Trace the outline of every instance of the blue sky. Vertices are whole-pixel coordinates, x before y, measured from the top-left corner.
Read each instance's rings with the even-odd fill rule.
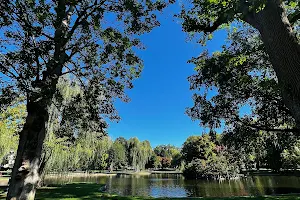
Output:
[[[188,136],[204,133],[204,129],[200,127],[197,121],[193,122],[185,113],[185,108],[194,105],[191,99],[193,92],[189,90],[189,83],[186,78],[194,73],[194,65],[186,63],[194,56],[198,56],[203,49],[200,45],[193,42],[188,42],[186,33],[182,32],[181,26],[173,16],[179,5],[173,5],[160,16],[161,27],[156,28],[150,33],[142,36],[142,41],[146,49],[139,53],[144,62],[144,69],[140,78],[134,82],[134,88],[127,93],[132,100],[128,103],[117,102],[116,106],[122,119],[119,123],[111,123],[108,132],[110,136],[114,139],[120,136],[127,138],[133,137],[137,137],[141,140],[149,140],[153,147],[160,144],[172,144],[176,146],[181,146]],[[207,48],[211,51],[219,50],[226,37],[225,31],[214,34],[214,39],[207,44]]]

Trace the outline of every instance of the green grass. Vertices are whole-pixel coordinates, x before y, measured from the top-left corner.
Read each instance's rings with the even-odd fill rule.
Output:
[[[42,188],[37,191],[36,199],[39,200],[86,200],[91,199],[91,200],[95,199],[108,200],[140,200],[144,199],[149,200],[170,200],[174,199],[181,200],[187,199],[216,200],[300,200],[300,196],[294,195],[284,195],[272,196],[250,197],[241,197],[219,198],[163,198],[139,197],[122,197],[99,192],[101,185],[92,183],[74,183],[66,185],[59,187],[48,187]],[[0,194],[0,199],[5,199],[4,193]]]

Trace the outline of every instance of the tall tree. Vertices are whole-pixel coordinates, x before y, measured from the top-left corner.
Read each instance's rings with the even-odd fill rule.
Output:
[[[255,132],[259,130],[282,132],[291,132],[296,131],[295,124],[291,111],[285,105],[283,99],[280,94],[280,87],[271,64],[257,33],[252,27],[244,27],[241,29],[234,29],[229,36],[229,42],[222,47],[222,52],[215,52],[211,55],[206,51],[200,56],[191,60],[196,66],[197,73],[189,77],[191,88],[197,92],[193,95],[194,106],[187,110],[187,114],[194,119],[200,119],[202,125],[213,129],[221,126],[221,122],[224,122],[228,129],[239,129],[245,126],[253,130],[249,132]],[[210,90],[215,90],[215,93],[209,93]],[[247,110],[241,114],[241,109]]]
[[[214,149],[215,151],[215,145],[211,140],[210,136],[209,136],[206,134],[202,135],[204,136],[192,136],[188,137],[186,141],[184,142],[182,150],[182,156],[183,158],[187,163],[190,162],[195,159],[199,159],[206,160],[210,157],[214,156],[215,154]]]
[[[38,0],[12,1],[5,0],[0,2],[0,30],[1,34],[0,49],[0,65],[1,103],[7,103],[16,96],[24,93],[26,100],[27,116],[24,127],[20,134],[19,144],[14,168],[12,174],[7,199],[34,199],[36,188],[40,178],[39,170],[42,151],[49,116],[48,109],[56,92],[56,87],[59,77],[65,74],[71,74],[73,80],[77,79],[83,92],[83,97],[90,114],[91,119],[101,121],[107,116],[113,119],[118,119],[117,113],[113,105],[114,99],[119,98],[127,102],[128,99],[124,93],[124,88],[132,88],[132,80],[140,75],[142,61],[133,53],[133,47],[139,47],[140,43],[136,36],[150,30],[159,24],[156,18],[155,11],[163,9],[167,3],[162,2],[126,0],[117,2],[100,0],[69,1],[65,0],[51,1]]]
[[[129,165],[130,165],[137,171],[141,171],[139,170],[144,169],[147,163],[150,159],[153,154],[153,150],[152,149],[149,141],[144,141],[140,142],[137,137],[133,138],[130,138],[128,141],[128,146],[129,158],[128,156]]]
[[[154,152],[155,152],[157,156],[164,157],[171,157],[176,154],[178,153],[179,149],[174,146],[169,144],[170,145],[161,145],[157,146],[154,148]]]
[[[1,164],[2,160],[6,154],[8,154],[11,150],[16,151],[17,147],[17,143],[19,138],[18,136],[18,132],[22,127],[26,113],[26,109],[24,103],[22,103],[22,99],[18,99],[14,101],[12,105],[2,110],[0,109],[1,114],[0,115],[0,162]]]
[[[113,144],[109,152],[109,157],[110,167],[112,171],[114,168],[119,169],[125,167],[127,164],[127,159],[126,146],[122,144],[120,140],[116,140]]]
[[[294,117],[298,126],[300,126],[300,85],[299,81],[300,73],[299,63],[300,57],[300,47],[296,32],[298,23],[300,8],[299,2],[295,0],[254,0],[250,1],[244,0],[225,1],[221,0],[202,0],[198,1],[193,1],[193,5],[186,6],[182,11],[181,16],[183,20],[183,27],[186,32],[202,32],[206,38],[213,32],[224,25],[238,21],[247,23],[257,30],[260,34],[260,38],[263,43],[263,51],[267,53],[272,68],[275,72],[278,80],[280,93],[286,106]]]

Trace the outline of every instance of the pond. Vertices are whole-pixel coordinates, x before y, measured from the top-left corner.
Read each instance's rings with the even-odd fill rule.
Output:
[[[170,174],[153,174],[148,176],[135,176],[129,175],[107,176],[82,176],[59,178],[49,178],[44,182],[47,184],[62,184],[74,182],[92,182],[102,184],[106,184],[107,188],[106,192],[126,196],[141,196],[164,197],[219,197],[240,196],[263,195],[294,193],[300,193],[300,177],[288,176],[256,176],[244,178],[239,180],[221,181],[185,180],[182,175]]]

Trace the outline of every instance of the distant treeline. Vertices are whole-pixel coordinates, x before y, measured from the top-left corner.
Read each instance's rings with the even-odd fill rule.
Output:
[[[146,169],[161,169],[172,168],[183,171],[186,178],[195,178],[216,179],[237,177],[241,170],[259,169],[263,167],[278,171],[286,169],[298,169],[300,162],[300,142],[297,136],[288,132],[284,133],[268,131],[257,131],[246,126],[241,126],[218,135],[212,131],[207,134],[189,137],[180,148],[170,145],[159,145],[153,149],[149,141],[140,141],[136,138],[127,139],[120,137],[113,142],[106,131],[106,123],[98,124],[90,120],[92,113],[89,109],[88,104],[78,100],[82,92],[76,85],[71,85],[67,79],[61,79],[58,85],[60,92],[60,98],[53,99],[53,103],[49,109],[49,122],[47,126],[47,135],[43,149],[41,169],[44,173],[51,172],[61,172],[79,170],[131,170],[138,171]],[[21,96],[15,103],[0,114],[0,157],[3,166],[7,161],[6,156],[12,149],[16,152],[18,140],[18,133],[24,122],[26,114],[24,102]],[[62,102],[62,106],[57,106],[56,102]]]

